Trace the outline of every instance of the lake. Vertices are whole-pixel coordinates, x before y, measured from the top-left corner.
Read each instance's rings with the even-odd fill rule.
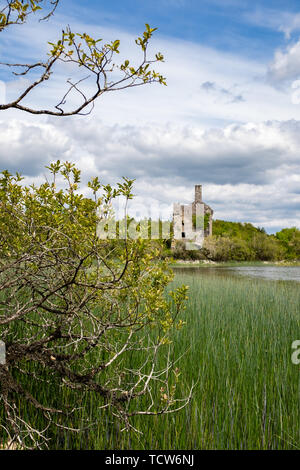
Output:
[[[195,276],[208,276],[237,277],[257,278],[269,280],[296,281],[300,282],[300,266],[238,266],[234,267],[176,267],[174,272],[189,274]]]

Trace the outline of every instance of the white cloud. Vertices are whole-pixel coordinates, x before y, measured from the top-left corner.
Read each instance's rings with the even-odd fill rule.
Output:
[[[276,84],[278,84],[290,82],[300,78],[300,39],[298,42],[294,43],[288,45],[285,50],[276,50],[273,62],[270,65],[268,71],[268,76],[270,80]]]
[[[201,88],[201,89],[206,91],[208,93],[213,93],[218,99],[225,100],[225,103],[230,104],[235,103],[239,103],[245,101],[244,96],[243,98],[242,94],[238,94],[234,89],[228,89],[223,87],[217,86],[219,85],[213,82],[207,81],[202,83]]]
[[[154,40],[153,50],[165,53],[167,62],[158,67],[167,78],[168,87],[149,86],[108,94],[100,99],[92,115],[85,118],[77,117],[69,120],[40,118],[9,111],[0,123],[1,146],[0,151],[0,167],[27,174],[26,182],[41,180],[45,164],[58,158],[75,161],[82,170],[84,185],[88,177],[97,174],[103,182],[116,183],[123,175],[136,179],[137,203],[152,207],[161,206],[164,218],[170,216],[173,202],[179,200],[185,203],[193,199],[193,185],[201,182],[204,186],[204,198],[215,210],[215,216],[222,219],[249,221],[267,228],[297,225],[300,219],[299,162],[300,135],[299,108],[292,104],[289,94],[266,83],[267,65],[234,54],[221,52],[198,44],[161,37]],[[54,24],[53,29],[48,25],[41,36],[43,25],[27,31],[22,39],[18,28],[10,54],[17,54],[21,38],[24,48],[33,43],[33,53],[37,58],[43,47],[35,38],[55,37],[60,25]],[[133,49],[133,36],[126,32],[105,28],[75,24],[74,30],[95,31],[95,37],[121,38],[121,51],[124,57],[137,57]],[[269,70],[278,81],[294,77],[293,59],[298,53],[298,43],[295,51],[278,52]],[[59,68],[57,76],[47,83],[47,96],[44,89],[34,97],[36,105],[56,99],[63,83],[69,76],[65,68]],[[210,94],[200,85],[207,82],[216,84],[217,93]],[[10,94],[16,93],[19,84],[13,83],[7,88]],[[242,96],[244,100],[224,100],[225,96],[234,97]]]
[[[70,158],[69,151],[69,138],[61,132],[56,127],[40,123],[33,123],[11,119],[13,120],[0,121],[0,133],[1,137],[0,158],[1,169],[9,169],[12,171],[18,171],[33,176],[40,174],[44,170],[44,166],[50,161],[60,158]]]
[[[98,175],[103,182],[117,183],[123,175],[136,179],[135,192],[138,196],[134,204],[159,212],[166,218],[171,216],[173,202],[192,200],[194,184],[204,184],[204,199],[213,207],[217,218],[246,221],[272,228],[275,220],[280,220],[280,226],[297,225],[300,218],[300,161],[299,157],[300,137],[300,121],[253,123],[242,125],[229,125],[222,129],[207,130],[200,126],[158,125],[105,125],[90,118],[61,121],[59,126],[54,118],[43,124],[13,121],[0,123],[0,133],[5,137],[0,153],[1,167],[11,170],[20,170],[27,175],[27,181],[31,178],[40,179],[45,164],[58,158],[72,160],[83,170],[84,191],[87,195],[86,181],[89,177]]]
[[[292,33],[300,30],[300,13],[292,13],[288,11],[284,11],[272,8],[266,8],[258,7],[251,11],[246,11],[242,16],[250,23],[262,27],[271,29],[277,31],[283,32],[286,38],[286,39],[290,39]]]
[[[268,65],[231,53],[225,53],[203,45],[181,40],[156,36],[151,47],[152,52],[162,51],[166,58],[166,63],[157,65],[157,69],[167,77],[168,87],[156,85],[142,87],[104,95],[98,101],[93,115],[95,119],[101,119],[110,124],[117,123],[139,124],[141,122],[180,123],[199,124],[208,127],[234,122],[262,121],[270,119],[286,120],[299,117],[298,107],[292,104],[290,94],[278,89],[274,89],[265,79]],[[11,59],[21,59],[17,57],[21,41],[25,50],[31,50],[35,59],[45,56],[47,38],[57,38],[61,27],[71,19],[61,18],[59,22],[40,25],[25,30],[25,36],[21,35],[21,28],[17,29],[15,37],[9,37],[13,42],[9,52]],[[134,36],[128,32],[95,25],[87,25],[71,22],[74,30],[93,32],[96,37],[102,37],[106,40],[118,37],[121,41],[121,56],[138,61],[139,54],[134,43]],[[36,106],[56,104],[66,90],[65,82],[71,75],[69,68],[59,67],[56,74],[32,97]],[[218,93],[209,93],[200,86],[205,82],[216,83]],[[17,83],[7,88],[11,96],[16,93]],[[35,36],[42,37],[41,41],[35,41]]]
[[[279,30],[284,32],[287,39],[290,39],[292,33],[300,30],[300,13],[294,14],[288,14],[286,13],[285,17],[285,21],[279,26]]]

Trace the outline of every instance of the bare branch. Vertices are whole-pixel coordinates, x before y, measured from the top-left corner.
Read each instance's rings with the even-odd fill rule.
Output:
[[[90,114],[94,106],[95,101],[104,93],[114,91],[119,91],[156,82],[166,84],[163,76],[148,67],[153,64],[164,60],[160,52],[151,61],[147,56],[148,44],[155,30],[146,25],[147,29],[143,34],[143,38],[138,38],[135,43],[142,49],[142,59],[138,66],[130,66],[129,60],[125,60],[123,64],[118,65],[113,62],[115,55],[119,53],[119,39],[103,45],[101,39],[95,40],[87,34],[76,34],[72,32],[69,26],[62,33],[61,39],[56,43],[49,43],[52,47],[49,54],[50,58],[46,62],[40,61],[33,64],[12,64],[1,61],[0,65],[9,67],[14,75],[19,76],[34,74],[35,78],[31,85],[24,90],[19,97],[9,103],[0,104],[0,110],[15,109],[37,115],[48,115],[61,117]],[[34,90],[45,81],[50,79],[56,67],[60,62],[67,63],[77,72],[81,67],[88,72],[88,76],[83,77],[75,81],[70,78],[66,80],[69,87],[60,100],[50,108],[40,109],[23,103],[25,98],[29,98]],[[80,103],[76,105],[67,102],[72,91],[76,91],[77,95],[80,99]],[[93,90],[88,93],[78,86],[87,81],[88,86]],[[58,2],[51,2],[53,6],[51,13],[42,19],[49,18],[57,8]],[[36,76],[37,68],[44,68],[43,74]],[[15,70],[20,68],[24,69],[20,72]]]

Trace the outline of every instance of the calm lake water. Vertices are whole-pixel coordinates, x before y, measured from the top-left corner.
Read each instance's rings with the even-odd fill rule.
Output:
[[[270,280],[296,281],[300,282],[300,266],[242,266],[240,267],[176,267],[174,272],[179,273],[190,274],[194,276],[205,276],[214,275],[212,276],[239,277],[258,278]]]

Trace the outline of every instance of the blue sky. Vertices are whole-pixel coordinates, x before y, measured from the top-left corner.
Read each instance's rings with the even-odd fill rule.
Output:
[[[284,41],[283,35],[278,27],[282,14],[294,15],[299,12],[299,2],[295,0],[250,1],[244,0],[154,0],[150,2],[146,0],[117,0],[112,4],[108,2],[100,2],[96,0],[88,0],[88,9],[78,0],[68,0],[67,4],[76,19],[83,19],[89,23],[99,22],[108,26],[112,24],[136,33],[141,27],[146,22],[158,28],[158,35],[168,36],[174,39],[182,39],[211,46],[225,51],[242,52],[252,58],[257,57],[262,59],[271,58],[275,48],[280,46]],[[275,17],[277,17],[277,26]]]
[[[103,95],[90,116],[60,119],[32,116],[10,111],[0,116],[0,166],[12,170],[21,170],[26,176],[26,181],[43,181],[44,165],[58,158],[75,161],[83,171],[83,191],[88,178],[96,174],[105,182],[116,183],[123,176],[135,178],[136,200],[133,209],[140,213],[147,207],[166,218],[171,216],[173,202],[189,202],[193,196],[193,185],[203,183],[204,200],[214,208],[216,218],[253,223],[273,232],[287,226],[300,226],[300,1],[192,0],[117,0],[113,3],[93,0],[62,0],[54,18],[46,23],[33,22],[1,34],[0,49],[1,61],[33,61],[45,58],[48,40],[58,38],[60,30],[68,24],[75,30],[107,39],[121,39],[121,57],[139,60],[134,40],[142,31],[145,22],[158,29],[153,39],[152,51],[161,51],[167,60],[157,68],[167,77],[168,87],[154,85]],[[69,72],[61,66],[42,89],[33,96],[30,104],[44,106],[63,93]],[[27,82],[9,74],[4,67],[0,68],[0,92],[4,90],[7,100],[17,95]]]

